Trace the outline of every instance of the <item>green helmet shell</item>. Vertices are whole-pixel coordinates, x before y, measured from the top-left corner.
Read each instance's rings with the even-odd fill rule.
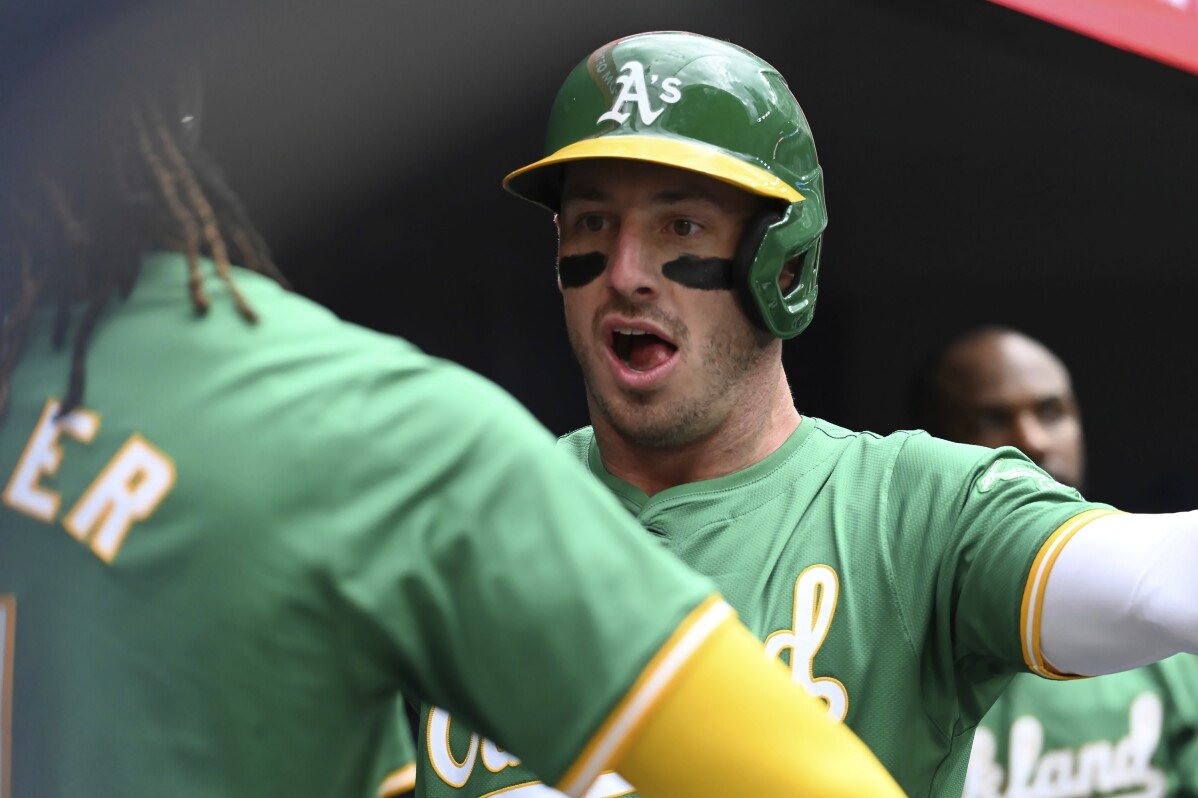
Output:
[[[619,158],[645,161],[701,173],[777,202],[780,212],[747,227],[746,236],[760,240],[742,242],[740,288],[746,312],[757,324],[782,339],[798,335],[812,319],[816,297],[821,234],[827,223],[821,172],[808,122],[779,72],[743,47],[687,32],[655,32],[623,38],[600,47],[572,71],[560,89],[550,115],[543,158],[509,174],[503,184],[516,195],[557,211],[563,163],[594,158]],[[795,262],[797,277],[785,293],[777,284],[783,268]]]

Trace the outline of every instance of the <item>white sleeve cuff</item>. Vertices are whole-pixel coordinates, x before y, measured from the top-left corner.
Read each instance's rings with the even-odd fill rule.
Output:
[[[1037,635],[1033,633],[1032,650],[1041,654],[1047,677],[1069,674],[1099,675],[1135,668],[1185,651],[1198,652],[1198,512],[1155,515],[1106,514],[1089,518],[1066,539],[1057,541],[1059,547],[1042,577],[1043,591]],[[1043,550],[1036,565],[1045,559]],[[1044,546],[1053,544],[1056,534]]]

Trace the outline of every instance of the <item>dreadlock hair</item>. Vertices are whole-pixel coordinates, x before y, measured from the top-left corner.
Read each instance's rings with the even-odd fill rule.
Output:
[[[138,279],[142,254],[154,250],[172,250],[184,253],[188,271],[187,291],[196,313],[205,314],[211,304],[203,286],[203,258],[208,257],[241,317],[253,324],[258,317],[237,286],[230,265],[235,256],[241,264],[285,284],[265,244],[217,166],[198,146],[194,114],[171,106],[182,96],[176,87],[164,95],[142,89],[112,94],[85,138],[77,132],[47,137],[51,143],[3,152],[7,192],[0,213],[0,419],[8,406],[11,382],[34,310],[47,304],[56,308],[53,345],[62,347],[74,320],[71,367],[59,417],[79,407],[84,395],[88,347],[97,324],[113,294],[127,298]],[[64,120],[50,129],[78,127]]]

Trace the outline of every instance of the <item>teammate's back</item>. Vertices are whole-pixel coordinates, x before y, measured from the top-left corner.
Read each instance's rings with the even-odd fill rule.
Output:
[[[49,311],[35,316],[0,437],[5,506],[0,511],[0,585],[20,598],[6,609],[22,632],[13,685],[12,743],[17,763],[54,762],[41,770],[13,768],[15,795],[170,795],[229,794],[363,794],[374,785],[359,783],[394,718],[389,713],[408,650],[436,638],[444,606],[436,595],[426,596],[428,629],[379,628],[411,617],[387,612],[386,603],[413,599],[427,557],[469,555],[436,514],[457,514],[464,529],[478,521],[469,473],[500,467],[504,448],[533,425],[483,381],[397,341],[342,324],[326,312],[247,272],[237,277],[263,320],[251,329],[220,296],[208,319],[194,318],[178,300],[187,276],[179,255],[150,258],[131,300],[101,322],[91,348],[87,402],[56,431],[53,418],[70,357],[52,350]],[[434,507],[428,493],[442,483],[458,490]],[[440,674],[409,675],[432,687]]]

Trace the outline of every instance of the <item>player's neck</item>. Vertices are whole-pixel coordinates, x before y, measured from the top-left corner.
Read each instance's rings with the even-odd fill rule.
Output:
[[[623,436],[592,407],[593,428],[605,466],[610,473],[639,488],[651,496],[670,487],[720,477],[746,468],[768,457],[786,441],[799,425],[801,418],[794,404],[786,378],[779,365],[776,380],[770,388],[756,395],[764,399],[750,401],[751,408],[743,407],[709,435],[681,445],[661,447],[640,445]]]

